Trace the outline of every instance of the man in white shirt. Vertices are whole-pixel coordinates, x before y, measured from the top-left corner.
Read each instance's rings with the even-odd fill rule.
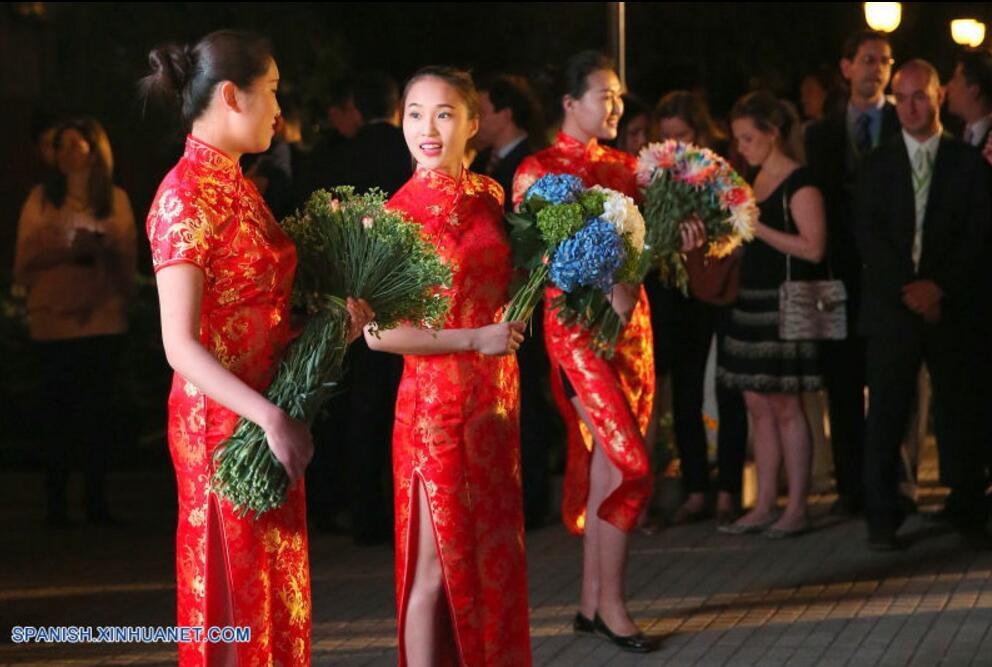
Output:
[[[953,489],[946,508],[951,523],[970,539],[984,537],[986,469],[986,454],[978,437],[979,389],[989,380],[974,371],[982,348],[979,325],[985,308],[983,254],[992,212],[989,168],[975,149],[944,134],[938,114],[944,97],[936,70],[924,60],[910,60],[897,71],[892,86],[902,133],[867,156],[860,174],[856,207],[858,242],[865,265],[860,327],[868,339],[867,372],[870,396],[865,457],[865,487],[869,548],[884,550],[900,547],[895,535],[904,518],[897,499],[899,452],[921,365],[927,363],[933,386],[935,426],[941,459],[942,481]]]

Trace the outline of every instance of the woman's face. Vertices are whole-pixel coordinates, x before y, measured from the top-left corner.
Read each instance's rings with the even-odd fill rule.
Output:
[[[629,120],[625,126],[621,141],[620,150],[635,155],[648,143],[648,137],[649,119],[647,114],[641,114]]]
[[[416,162],[423,167],[442,171],[454,177],[458,176],[461,170],[467,143],[478,132],[479,122],[478,117],[471,117],[468,106],[459,91],[444,80],[431,76],[425,76],[411,85],[404,102],[403,131],[407,145]]]
[[[732,121],[731,126],[733,135],[740,153],[751,166],[760,166],[765,162],[775,149],[777,140],[777,131],[765,132],[759,129],[751,118],[744,117]]]
[[[58,136],[56,150],[56,157],[59,170],[65,175],[76,174],[88,171],[92,163],[94,147],[87,141],[79,131],[73,128],[67,128]]]
[[[616,139],[619,121],[623,113],[622,88],[618,77],[613,70],[598,70],[587,75],[587,89],[579,99],[566,95],[563,102],[567,123],[572,125],[586,137],[609,140]]]
[[[280,111],[276,96],[279,80],[279,70],[274,60],[272,60],[265,74],[255,79],[247,89],[237,89],[236,95],[240,112],[235,117],[235,135],[242,144],[242,153],[261,153],[268,149],[276,130]]]
[[[659,135],[663,140],[671,139],[685,143],[697,143],[697,138],[695,130],[681,118],[676,116],[661,118],[658,125]]]

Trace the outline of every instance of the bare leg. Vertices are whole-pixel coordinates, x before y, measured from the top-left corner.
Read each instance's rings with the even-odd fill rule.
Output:
[[[697,514],[703,511],[706,505],[706,497],[704,493],[700,492],[694,492],[687,495],[686,499],[681,506],[686,512]]]
[[[769,396],[779,432],[788,483],[788,502],[784,513],[773,528],[789,530],[803,527],[807,521],[807,498],[810,480],[812,452],[811,437],[799,394],[782,394]]]
[[[718,513],[732,513],[735,509],[734,497],[731,493],[724,491],[719,491],[717,496],[716,505],[716,509]]]
[[[598,518],[598,511],[602,501],[622,482],[622,474],[610,461],[601,443],[596,439],[590,469],[590,485],[585,530],[582,598],[580,603],[583,614],[591,617],[590,611],[598,614],[614,633],[621,635],[630,635],[639,632],[625,608],[624,582],[627,553],[628,535],[608,522]],[[573,403],[586,424],[590,422],[578,399],[574,398]]]
[[[772,519],[777,508],[778,474],[781,461],[781,448],[779,432],[770,403],[767,396],[755,392],[745,391],[744,396],[748,411],[752,418],[755,456],[758,481],[758,497],[756,506],[737,521],[738,525],[752,525],[765,523]]]
[[[411,530],[416,529],[416,549],[414,573],[405,610],[400,611],[404,614],[404,646],[407,662],[410,667],[431,667],[437,664],[439,653],[438,649],[439,623],[442,614],[440,605],[444,595],[441,569],[427,495],[422,483],[418,480],[415,484],[418,510],[416,520],[411,516]]]

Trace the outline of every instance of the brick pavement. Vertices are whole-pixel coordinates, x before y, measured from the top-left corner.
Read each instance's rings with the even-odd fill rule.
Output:
[[[573,637],[569,629],[580,585],[580,542],[555,525],[528,534],[528,556],[533,654],[536,665],[579,667],[651,665],[869,666],[992,665],[992,554],[967,550],[956,537],[916,515],[903,530],[914,540],[909,550],[891,554],[874,554],[864,547],[864,526],[858,522],[832,522],[824,516],[830,497],[815,498],[815,533],[785,541],[719,535],[710,522],[633,538],[628,580],[632,613],[647,633],[661,638],[662,650],[649,656],[625,655],[599,639]],[[37,528],[40,512],[14,510],[40,489],[41,477],[0,474],[0,528],[6,536],[0,555],[0,663],[48,665],[155,665],[175,662],[172,646],[16,646],[9,644],[11,625],[168,625],[174,622],[172,481],[159,475],[132,473],[115,477],[118,505],[129,508],[131,524],[126,528],[76,529],[54,534]],[[385,547],[358,549],[339,536],[312,535],[314,626],[314,665],[383,666],[396,664],[391,550]]]

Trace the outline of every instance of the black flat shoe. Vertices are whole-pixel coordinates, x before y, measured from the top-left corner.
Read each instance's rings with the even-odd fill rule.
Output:
[[[869,533],[867,545],[870,550],[881,552],[889,552],[901,550],[903,547],[902,543],[898,540],[894,532],[890,530],[870,530]]]
[[[594,621],[589,619],[580,612],[575,615],[573,622],[573,630],[575,634],[582,635],[595,635],[596,629]]]
[[[602,620],[597,613],[593,621],[595,630],[616,646],[627,652],[642,653],[648,653],[658,650],[655,642],[649,639],[641,632],[627,636],[618,636],[611,631]]]

